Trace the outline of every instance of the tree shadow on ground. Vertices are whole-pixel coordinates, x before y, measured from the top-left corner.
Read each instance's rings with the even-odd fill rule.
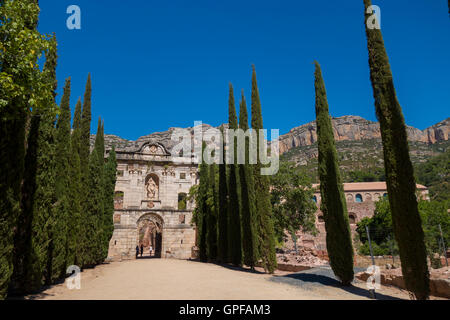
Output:
[[[291,285],[304,288],[305,284],[310,287],[304,289],[313,289],[315,285],[319,285],[338,288],[353,294],[363,297],[371,298],[371,294],[369,290],[354,286],[355,285],[347,286],[342,286],[339,281],[331,277],[323,275],[310,273],[295,273],[282,276],[275,276],[271,279],[274,281],[286,283]],[[383,294],[376,292],[376,300],[401,300],[403,299]]]
[[[198,259],[190,259],[187,261],[194,262],[204,264],[211,264],[225,268],[230,270],[248,273],[259,274],[265,274],[267,273],[263,272],[257,270],[253,270],[248,267],[235,266],[231,264],[225,264],[214,262],[202,262]]]

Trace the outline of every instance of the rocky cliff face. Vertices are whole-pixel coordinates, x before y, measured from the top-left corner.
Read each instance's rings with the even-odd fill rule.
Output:
[[[335,140],[338,141],[344,141],[348,140],[353,141],[381,138],[379,123],[366,120],[358,116],[345,116],[337,118],[332,118]],[[297,147],[313,145],[317,140],[317,129],[315,121],[307,124],[294,128],[288,133],[280,136],[280,153],[282,154],[291,149]],[[409,140],[433,144],[437,142],[449,140],[450,124],[450,118],[447,119],[422,131],[418,129],[408,126],[407,129]]]
[[[332,119],[334,134],[336,141],[355,141],[377,139],[381,138],[379,124],[380,123],[366,120],[358,116],[345,116]],[[135,141],[127,140],[114,135],[105,135],[105,141],[106,149],[110,149],[114,144],[117,150],[124,151],[137,151],[144,142],[158,142],[164,144],[170,151],[174,144],[171,140],[171,134],[178,128],[171,128],[167,131],[154,133],[141,137]],[[293,148],[313,145],[317,140],[316,123],[314,121],[307,124],[294,128],[288,133],[280,136],[280,153],[282,154]],[[416,142],[420,142],[432,144],[448,140],[450,132],[450,117],[422,131],[412,127],[407,126],[409,140]],[[204,123],[201,128],[204,131],[212,127]],[[91,136],[91,144],[92,146],[96,136]],[[194,128],[188,128],[192,135],[194,134]]]

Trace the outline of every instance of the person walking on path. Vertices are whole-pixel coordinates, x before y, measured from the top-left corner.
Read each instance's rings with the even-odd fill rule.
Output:
[[[143,255],[144,248],[143,244],[141,244],[140,249],[140,254],[142,258]]]
[[[138,259],[139,253],[139,247],[137,244],[136,249],[136,259]]]

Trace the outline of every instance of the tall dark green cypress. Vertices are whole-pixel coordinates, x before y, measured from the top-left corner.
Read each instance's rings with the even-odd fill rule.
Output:
[[[87,201],[89,197],[89,168],[90,146],[91,111],[91,77],[89,73],[87,80],[84,96],[82,112],[81,116],[79,152],[81,175],[82,192],[81,199],[81,229],[84,230],[81,237],[80,246],[82,266],[91,263],[89,255],[89,248],[91,239],[87,238],[87,231],[89,228],[90,214],[87,207]]]
[[[370,15],[366,11],[371,5],[371,0],[364,0],[366,31],[369,58],[370,74],[375,102],[376,112],[380,125],[382,139],[387,188],[392,215],[393,229],[398,244],[403,276],[405,281],[406,288],[413,293],[417,299],[427,299],[429,295],[429,273],[427,265],[424,237],[416,196],[416,187],[413,168],[410,158],[406,127],[401,107],[397,99],[392,74],[381,31],[375,28],[370,30],[366,22]]]
[[[208,166],[205,161],[205,158],[200,165],[199,174],[200,178],[198,192],[198,201],[197,206],[198,210],[197,212],[199,216],[197,218],[199,222],[198,229],[199,227],[199,257],[201,262],[207,262],[208,258],[208,254],[207,243],[208,241],[207,236],[208,228],[207,224],[208,220],[207,216],[208,214],[208,207],[207,203],[209,178]],[[203,141],[202,152],[202,159],[206,145]]]
[[[101,119],[99,119],[94,148],[89,158],[89,174],[87,182],[87,185],[89,197],[86,201],[87,225],[85,231],[88,241],[85,264],[87,266],[95,265],[102,262],[103,227],[104,215],[104,144],[103,127]]]
[[[272,211],[270,199],[269,185],[269,181],[267,176],[261,174],[262,164],[259,155],[259,142],[260,134],[259,130],[263,128],[262,111],[257,82],[255,67],[253,65],[252,84],[252,94],[251,109],[252,117],[251,121],[253,130],[256,130],[257,144],[257,164],[252,165],[253,171],[255,190],[255,206],[257,245],[257,255],[260,260],[262,265],[267,272],[273,273],[277,266],[275,247],[275,235],[272,217]]]
[[[228,164],[229,170],[228,176],[229,198],[229,218],[228,222],[229,242],[229,254],[230,262],[236,265],[242,265],[242,253],[241,230],[241,226],[240,209],[238,189],[238,181],[237,148],[237,138],[235,138],[230,135],[227,142],[231,143],[231,139],[234,139],[234,145],[233,150],[228,149],[232,154],[233,159],[232,163]],[[235,106],[234,91],[231,83],[229,86],[229,129],[234,130],[238,129],[238,124]]]
[[[16,256],[22,256],[24,269],[21,275],[22,281],[18,283],[22,292],[31,292],[39,289],[43,284],[43,280],[48,263],[48,244],[52,229],[52,219],[53,207],[56,202],[54,185],[55,181],[55,134],[54,129],[56,105],[55,101],[57,85],[56,75],[57,55],[56,39],[53,35],[50,47],[46,55],[46,60],[43,71],[46,80],[50,84],[52,93],[45,109],[47,111],[34,112],[32,116],[31,125],[27,140],[28,144],[26,160],[24,181],[22,191],[22,212],[29,217],[28,223],[18,226],[18,231],[25,226],[25,233],[18,236],[26,240],[27,246],[23,248],[16,246]]]
[[[216,178],[216,164],[210,164],[209,166],[208,199],[208,208],[207,225],[208,229],[207,236],[207,252],[209,261],[216,261],[217,257],[217,243],[218,239],[217,228],[217,215],[218,208]]]
[[[114,212],[114,196],[117,173],[117,165],[115,148],[114,145],[109,154],[108,159],[105,165],[104,189],[105,195],[104,213],[103,224],[103,239],[102,250],[103,260],[107,258],[108,254],[109,244],[111,238],[113,234],[114,228],[113,218]]]
[[[228,209],[228,191],[226,170],[225,157],[225,142],[223,145],[220,156],[220,162],[223,163],[218,165],[219,169],[219,183],[218,190],[219,194],[218,205],[218,262],[223,263],[228,262]],[[222,141],[224,141],[224,131],[221,127]]]
[[[349,222],[344,192],[339,169],[338,159],[331,120],[329,113],[326,91],[319,63],[315,62],[316,67],[315,76],[315,91],[316,95],[315,102],[317,131],[318,137],[318,170],[320,181],[320,188],[322,201],[321,208],[324,216],[326,232],[326,243],[331,267],[343,285],[350,285],[353,279],[354,274],[353,269],[353,252]]]
[[[56,127],[56,148],[55,171],[55,190],[57,201],[55,208],[54,225],[53,232],[51,238],[52,258],[51,277],[53,281],[57,279],[65,276],[67,264],[68,238],[68,227],[70,215],[70,195],[69,165],[71,145],[71,118],[70,103],[71,81],[69,77],[66,81],[60,107],[60,112]]]
[[[71,195],[69,201],[70,208],[69,231],[68,238],[69,236],[68,264],[82,266],[82,250],[81,245],[83,238],[83,233],[81,217],[82,215],[82,198],[83,192],[81,176],[81,168],[79,152],[80,148],[81,122],[81,101],[79,98],[75,108],[71,139],[71,148],[69,164],[70,164],[69,174],[70,180],[70,193]]]
[[[256,245],[255,230],[256,226],[255,215],[255,197],[253,173],[249,163],[249,138],[245,138],[245,164],[239,164],[240,190],[241,202],[242,236],[243,259],[243,263],[253,269],[256,264]],[[245,99],[244,93],[242,90],[242,96],[240,104],[240,110],[239,127],[245,132],[249,129],[248,122],[247,106]]]
[[[89,73],[87,80],[85,91],[82,111],[80,141],[81,139],[80,148],[80,154],[81,168],[83,179],[84,180],[88,177],[89,173],[89,166],[90,144],[90,140],[91,132],[90,134],[91,122],[91,97],[92,93],[91,82],[91,76]]]

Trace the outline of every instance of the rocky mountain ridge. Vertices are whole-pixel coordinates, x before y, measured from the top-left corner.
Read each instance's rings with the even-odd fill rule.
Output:
[[[379,123],[367,120],[358,116],[342,116],[344,117],[332,118],[332,122],[336,141],[356,141],[377,139],[381,138]],[[117,151],[128,151],[130,152],[138,150],[143,143],[148,142],[157,142],[161,143],[170,151],[175,142],[170,139],[172,134],[177,128],[173,127],[166,131],[153,133],[139,138],[135,141],[123,139],[115,135],[105,135],[105,141],[106,149],[110,149],[114,144]],[[288,133],[279,136],[280,150],[280,155],[294,148],[307,146],[311,146],[317,142],[317,129],[315,121],[291,129]],[[413,142],[420,142],[428,144],[432,144],[449,140],[450,130],[450,117],[428,128],[422,130],[409,126],[407,128],[409,140]],[[211,126],[207,124],[202,124],[202,131],[208,130]],[[188,128],[193,137],[194,132],[194,128]],[[94,142],[95,134],[91,138],[91,145]]]
[[[335,141],[353,141],[377,139],[381,138],[380,127],[378,122],[370,121],[358,116],[342,116],[344,117],[332,118],[332,123],[334,131]],[[317,129],[315,121],[314,121],[292,129],[288,133],[280,136],[279,140],[280,146],[280,155],[296,147],[307,146],[312,145],[317,142]],[[420,130],[411,126],[407,126],[408,137],[410,141],[432,144],[448,140],[450,131],[450,117],[424,130]]]

